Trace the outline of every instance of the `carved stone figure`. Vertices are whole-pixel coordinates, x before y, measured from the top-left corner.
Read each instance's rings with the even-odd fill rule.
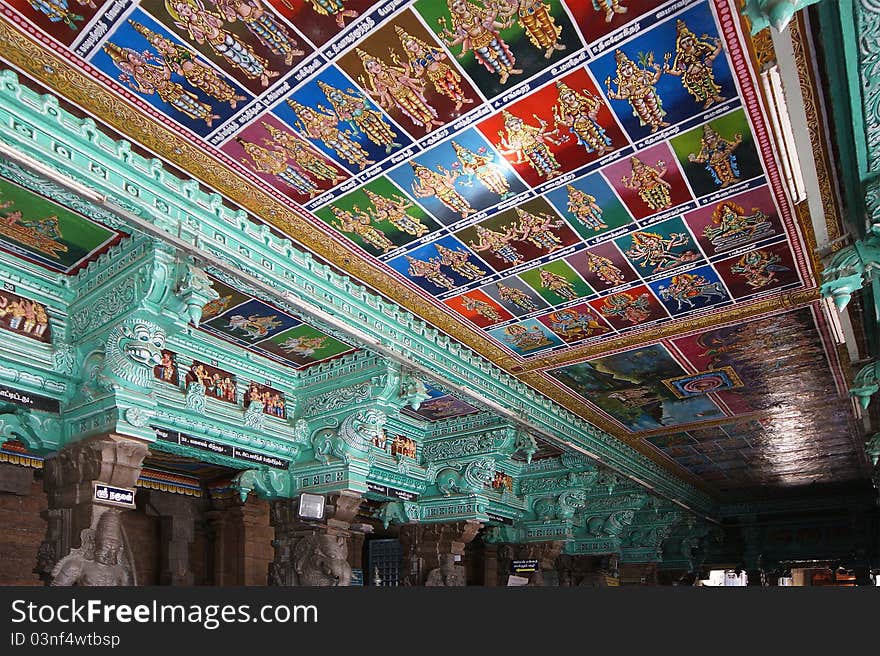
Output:
[[[352,570],[347,560],[348,547],[345,537],[318,533],[313,533],[299,540],[294,548],[292,556],[293,568],[297,578],[297,585],[304,586],[347,586],[351,585]]]
[[[135,585],[134,568],[126,551],[121,523],[120,511],[113,509],[103,511],[95,527],[84,529],[81,533],[82,547],[73,550],[56,564],[52,572],[52,586],[120,586]]]
[[[494,477],[495,467],[495,461],[491,458],[481,458],[468,463],[462,475],[449,466],[437,473],[437,486],[443,494],[448,496],[454,491],[463,493],[480,491],[485,485],[490,485]]]
[[[440,557],[440,566],[431,570],[428,574],[426,579],[425,586],[438,587],[462,587],[466,585],[464,572],[462,567],[456,563],[454,554],[442,554]]]
[[[146,390],[152,386],[153,368],[161,364],[162,350],[165,346],[166,334],[165,330],[152,322],[131,317],[112,329],[109,334],[105,345],[106,372],[112,376]]]

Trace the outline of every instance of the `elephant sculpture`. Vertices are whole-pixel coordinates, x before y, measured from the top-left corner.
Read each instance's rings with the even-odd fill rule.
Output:
[[[299,540],[294,549],[292,556],[292,563],[297,585],[314,587],[351,586],[352,569],[347,560],[348,549],[346,539],[341,536],[335,536],[323,533],[313,533]]]

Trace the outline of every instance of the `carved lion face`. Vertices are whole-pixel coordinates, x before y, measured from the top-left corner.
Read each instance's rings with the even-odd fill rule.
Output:
[[[118,341],[120,350],[132,361],[143,366],[152,367],[161,364],[161,352],[165,345],[166,335],[164,329],[145,321],[136,321],[124,324],[121,328],[121,335]]]
[[[493,459],[489,458],[481,458],[468,465],[470,479],[483,485],[489,485],[494,478],[495,468],[495,463]]]

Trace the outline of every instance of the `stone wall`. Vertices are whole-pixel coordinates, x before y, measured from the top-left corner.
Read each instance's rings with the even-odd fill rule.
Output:
[[[39,547],[45,535],[47,525],[40,515],[47,507],[47,497],[43,491],[40,479],[34,475],[34,470],[28,468],[5,464],[0,464],[0,585],[38,586],[42,584],[37,575],[33,572]]]

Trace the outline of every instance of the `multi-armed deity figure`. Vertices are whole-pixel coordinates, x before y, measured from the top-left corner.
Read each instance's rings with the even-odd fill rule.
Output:
[[[653,267],[652,274],[687,262],[695,260],[699,257],[694,251],[690,250],[679,253],[672,252],[674,248],[688,244],[690,240],[686,233],[671,233],[667,239],[657,233],[638,231],[631,234],[632,245],[626,252],[627,256],[642,267]]]
[[[443,289],[451,289],[455,287],[455,281],[441,271],[442,263],[433,257],[425,261],[406,255],[405,257],[410,265],[408,271],[409,275],[415,277],[424,277],[434,285]]]
[[[648,166],[635,156],[630,157],[632,175],[621,177],[621,182],[625,187],[635,190],[648,207],[656,211],[671,207],[671,184],[662,178],[667,174],[666,162],[658,161],[655,168]]]
[[[446,53],[440,48],[433,46],[403,30],[399,25],[394,26],[408,60],[407,64],[412,75],[417,78],[427,78],[433,85],[437,93],[446,96],[455,103],[455,111],[458,112],[464,104],[472,104],[474,100],[466,96],[461,86],[461,75],[444,61],[447,57]],[[399,63],[395,55],[394,62]]]
[[[705,277],[699,274],[687,273],[682,273],[671,277],[669,286],[659,285],[658,290],[659,295],[664,301],[675,300],[679,312],[686,306],[692,308],[696,307],[695,302],[701,299],[708,301],[713,297],[724,300],[726,296],[720,282],[711,282]]]
[[[505,132],[498,131],[500,141],[497,148],[503,155],[516,155],[515,164],[528,163],[539,175],[547,179],[560,175],[560,166],[547,144],[559,145],[567,141],[567,137],[559,138],[557,129],[549,130],[546,121],[533,114],[539,125],[535,126],[525,124],[521,118],[503,110]]]
[[[384,253],[392,250],[395,246],[382,231],[372,226],[370,216],[354,207],[355,213],[332,205],[330,208],[336,220],[332,224],[339,230],[359,236],[366,242]]]
[[[386,109],[396,108],[406,116],[417,126],[424,127],[426,132],[430,132],[433,126],[443,125],[441,121],[436,120],[438,115],[437,110],[426,101],[420,80],[409,74],[407,68],[390,65],[376,57],[356,47],[357,53],[362,61],[367,80],[359,75],[359,81],[368,94]]]
[[[350,133],[339,129],[337,117],[333,114],[321,111],[305,106],[293,99],[289,99],[285,102],[292,108],[297,117],[296,127],[308,137],[323,142],[326,147],[334,151],[342,159],[362,169],[375,161],[368,158],[368,154],[361,146],[351,138]]]
[[[345,18],[356,18],[359,14],[356,10],[345,9],[344,4],[344,0],[305,0],[315,12],[323,16],[334,16],[337,26],[341,29],[345,27]],[[300,7],[292,5],[289,0],[282,0],[283,4],[292,10],[298,10]]]
[[[522,255],[509,243],[517,239],[517,231],[511,226],[502,227],[503,232],[493,230],[477,224],[476,231],[478,239],[477,243],[470,241],[468,245],[476,252],[488,251],[506,263],[514,266],[524,261]]]
[[[551,313],[546,317],[551,321],[551,329],[568,341],[578,340],[589,336],[597,332],[599,333],[606,332],[607,328],[599,322],[598,318],[592,311],[582,312],[569,308]]]
[[[538,248],[546,250],[549,254],[562,247],[562,241],[553,230],[564,225],[562,220],[542,212],[535,214],[518,207],[514,208],[519,218],[517,235],[520,240],[529,242]]]
[[[623,14],[628,12],[628,8],[622,5],[621,0],[592,0],[593,9],[604,13],[604,19],[606,23],[610,23],[613,19],[615,14]]]
[[[622,292],[603,299],[603,304],[600,310],[604,316],[616,316],[626,320],[633,324],[641,323],[650,317],[650,301],[647,293],[643,293],[636,296],[626,292]]]
[[[43,14],[48,18],[50,22],[63,22],[70,28],[74,30],[79,29],[75,21],[83,21],[84,17],[71,11],[67,0],[28,0],[28,2],[33,9]],[[95,7],[94,3],[90,0],[87,2],[78,2],[82,5],[87,5],[93,8]]]
[[[188,83],[197,89],[221,102],[228,102],[231,108],[236,108],[238,102],[247,98],[237,94],[235,89],[228,83],[213,69],[201,62],[191,50],[165,37],[150,30],[142,24],[129,20],[129,22],[155,49],[172,71],[186,79]]]
[[[543,56],[549,60],[555,51],[561,51],[566,49],[565,45],[559,42],[563,28],[556,25],[555,19],[551,13],[549,4],[541,0],[497,0],[496,4],[509,6],[511,15],[515,13],[521,26],[532,44],[537,48],[545,51]]]
[[[261,339],[268,336],[269,332],[282,325],[281,321],[277,319],[277,315],[272,315],[262,316],[254,314],[247,317],[237,314],[229,317],[227,327],[230,330],[240,330],[245,333],[248,338],[255,339]]]
[[[758,249],[744,254],[735,264],[730,266],[730,272],[745,277],[746,284],[755,289],[759,289],[777,281],[777,274],[784,271],[789,271],[789,268],[779,264],[782,257],[778,254]]]
[[[103,47],[121,73],[119,79],[136,92],[146,95],[157,94],[161,100],[192,119],[205,121],[206,125],[210,127],[214,119],[220,118],[213,111],[211,106],[200,101],[196,95],[186,90],[182,86],[171,79],[173,71],[165,62],[146,51],[142,54],[128,48],[122,48],[108,41]]]
[[[334,185],[343,178],[336,169],[328,164],[316,154],[299,138],[264,121],[260,123],[270,135],[270,139],[263,139],[264,143],[271,146],[276,145],[282,148],[293,161],[303,170],[321,180],[329,180]]]
[[[567,184],[566,189],[568,193],[568,204],[567,208],[581,224],[591,228],[595,231],[608,227],[606,223],[602,220],[603,216],[603,211],[596,201],[595,197],[574,187]]]
[[[651,126],[651,133],[670,124],[662,119],[666,114],[660,97],[656,90],[656,85],[664,70],[654,62],[653,52],[649,52],[640,62],[638,67],[622,50],[616,49],[615,56],[617,63],[615,83],[618,91],[612,91],[610,77],[606,78],[607,96],[612,99],[628,101],[632,107],[633,113],[639,120],[641,125]]]
[[[464,250],[447,248],[437,243],[433,244],[438,251],[440,263],[446,266],[463,277],[469,280],[477,280],[488,273],[481,269],[470,261],[470,254]]]
[[[611,150],[612,140],[598,122],[598,112],[602,105],[602,101],[592,93],[583,88],[580,93],[571,88],[561,81],[556,82],[558,98],[557,104],[553,108],[554,118],[557,126],[562,125],[567,126],[569,130],[577,139],[577,143],[584,146],[588,153],[596,152],[599,157]]]
[[[552,272],[546,269],[539,269],[539,277],[542,288],[547,289],[568,301],[577,297],[577,294],[571,281],[561,275]]]
[[[398,135],[385,120],[381,112],[370,108],[364,96],[351,89],[344,92],[324,82],[319,80],[317,84],[321,88],[331,105],[332,110],[341,121],[347,121],[354,131],[364,133],[370,141],[385,148],[386,153],[390,153],[393,148],[401,145],[393,140]],[[323,106],[319,105],[319,110],[328,111]]]
[[[509,184],[501,169],[491,160],[495,157],[484,148],[480,148],[477,153],[459,144],[454,140],[450,143],[456,153],[460,170],[463,178],[462,183],[469,186],[472,184],[471,179],[475,178],[490,191],[501,196],[502,200],[511,194]]]
[[[498,322],[502,320],[502,317],[496,308],[490,304],[484,301],[466,296],[461,297],[463,308],[468,311],[475,312],[493,322]]]
[[[721,88],[715,81],[712,67],[714,61],[722,51],[722,40],[718,38],[711,39],[705,34],[699,40],[681,19],[676,21],[677,36],[675,46],[675,57],[671,67],[668,63],[672,53],[665,54],[663,72],[680,77],[684,88],[694,97],[695,101],[704,103],[703,108],[706,109],[716,102],[723,102],[725,98],[720,95]]]
[[[586,253],[587,263],[587,271],[596,274],[602,281],[611,286],[619,285],[625,282],[621,269],[614,265],[613,261],[609,258],[588,252]]]
[[[527,293],[515,287],[507,286],[501,283],[497,283],[498,294],[501,299],[514,305],[525,311],[532,311],[538,308]]]
[[[728,250],[741,244],[762,239],[773,234],[774,230],[768,216],[759,208],[752,208],[752,214],[747,215],[744,208],[729,200],[725,200],[718,204],[712,215],[712,224],[706,226],[703,231],[703,236],[710,240],[717,251]]]
[[[268,69],[268,61],[256,54],[250,46],[242,41],[234,34],[224,29],[224,22],[218,14],[208,11],[200,0],[165,0],[166,9],[178,28],[187,32],[190,38],[200,45],[208,44],[217,55],[252,79],[259,79],[263,87],[268,87],[270,78],[277,77],[280,73]]]
[[[522,74],[522,69],[515,68],[516,60],[513,54],[501,36],[499,30],[509,27],[511,22],[498,20],[500,13],[503,17],[502,9],[494,5],[484,8],[467,0],[446,0],[452,23],[451,30],[442,16],[438,21],[443,28],[439,35],[450,48],[460,44],[462,49],[459,58],[463,58],[469,52],[473,52],[475,59],[491,72],[498,74],[500,84],[505,84],[510,75]]]
[[[736,157],[733,153],[742,142],[742,134],[736,133],[732,141],[720,136],[709,124],[704,124],[700,151],[696,154],[690,153],[687,159],[691,162],[704,164],[716,185],[724,188],[739,180],[740,173]]]
[[[239,143],[250,158],[250,162],[242,157],[242,163],[253,168],[255,171],[275,176],[301,193],[312,198],[318,193],[319,189],[313,180],[296,166],[289,161],[286,151],[280,147],[264,148],[254,143],[249,142],[237,136],[235,140]]]
[[[412,190],[416,197],[421,198],[435,197],[449,209],[459,214],[464,218],[476,212],[467,201],[455,188],[455,179],[459,176],[458,172],[451,172],[438,166],[438,171],[433,171],[411,160],[410,164],[416,176],[412,183]]]
[[[284,57],[284,63],[290,66],[294,57],[303,55],[304,51],[296,47],[297,43],[289,34],[286,28],[269,12],[264,7],[261,0],[210,0],[228,22],[241,21],[247,28],[260,42],[264,47],[277,56]]]
[[[552,343],[538,326],[534,325],[527,328],[522,325],[515,324],[504,328],[504,341],[512,345],[516,348],[522,351],[527,351],[546,346],[552,345]]]
[[[73,549],[54,566],[52,573],[51,586],[128,586],[136,583],[133,573],[134,568],[126,549],[119,510],[109,509],[104,511],[98,519],[94,529],[88,528],[81,531],[81,547]]]
[[[408,214],[406,210],[413,207],[413,203],[398,194],[394,194],[390,198],[382,196],[368,189],[363,189],[364,194],[370,199],[371,207],[366,210],[375,224],[385,220],[403,232],[418,237],[428,232],[428,228],[419,219]]]

